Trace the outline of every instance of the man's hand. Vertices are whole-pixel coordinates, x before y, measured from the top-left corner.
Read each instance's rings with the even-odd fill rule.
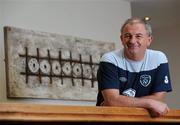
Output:
[[[158,117],[166,115],[169,111],[170,110],[168,106],[166,106],[168,105],[162,102],[151,99],[148,99],[149,107],[150,108],[148,108],[150,113],[152,117]]]

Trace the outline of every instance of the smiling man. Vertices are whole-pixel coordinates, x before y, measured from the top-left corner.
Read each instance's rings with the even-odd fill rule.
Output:
[[[151,26],[147,22],[142,19],[138,18],[132,18],[127,20],[124,24],[121,29],[121,34],[120,38],[124,47],[123,49],[117,50],[104,54],[101,59],[99,69],[97,75],[99,92],[97,98],[97,106],[116,106],[135,107],[139,107],[148,109],[152,114],[152,116],[164,116],[170,110],[165,102],[164,104],[164,100],[166,93],[172,91],[172,90],[168,65],[168,61],[166,55],[162,52],[154,50],[148,49],[153,40]]]

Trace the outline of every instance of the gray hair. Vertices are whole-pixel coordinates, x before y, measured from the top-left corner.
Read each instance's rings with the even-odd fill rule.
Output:
[[[122,25],[121,30],[121,35],[123,33],[124,27],[128,24],[139,23],[144,24],[146,30],[149,36],[152,36],[152,30],[151,25],[148,23],[149,22],[144,19],[139,18],[135,17],[136,18],[131,18],[126,20],[124,24]]]

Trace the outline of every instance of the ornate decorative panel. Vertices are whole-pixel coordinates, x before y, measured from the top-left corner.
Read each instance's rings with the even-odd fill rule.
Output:
[[[7,93],[8,97],[25,98],[47,98],[52,99],[75,100],[82,100],[95,101],[97,93],[97,82],[96,75],[98,68],[100,58],[102,54],[106,52],[114,49],[114,43],[110,42],[105,42],[82,38],[51,33],[30,30],[12,27],[4,27],[5,38],[5,55],[6,67],[7,89]]]

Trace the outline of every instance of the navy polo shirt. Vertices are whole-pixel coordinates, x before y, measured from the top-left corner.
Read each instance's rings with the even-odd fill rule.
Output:
[[[146,96],[156,92],[160,92],[165,91],[167,92],[172,91],[168,63],[168,61],[165,54],[162,52],[148,49],[145,54],[145,55],[144,59],[140,61],[136,61],[130,60],[124,57],[123,49],[119,50],[118,50],[107,53],[103,55],[100,61],[100,64],[97,75],[98,83],[98,90],[99,90],[97,98],[97,106],[101,104],[104,100],[101,91],[105,89],[119,89],[121,95],[136,97]]]

